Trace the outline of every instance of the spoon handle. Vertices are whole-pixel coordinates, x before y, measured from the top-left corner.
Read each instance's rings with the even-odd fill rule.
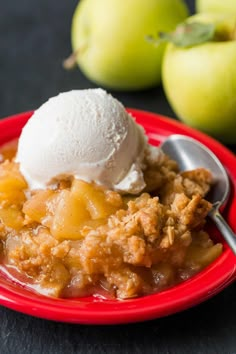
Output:
[[[236,255],[236,235],[233,231],[220,213],[218,207],[213,207],[209,215],[215,223],[222,234],[224,238],[235,255]]]

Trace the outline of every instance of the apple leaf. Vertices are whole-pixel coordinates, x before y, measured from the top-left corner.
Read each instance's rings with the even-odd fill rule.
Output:
[[[188,47],[200,44],[208,41],[213,39],[214,38],[215,28],[214,24],[210,23],[206,24],[207,23],[202,23],[195,22],[191,23],[185,23],[178,25],[175,31],[171,33],[160,33],[160,37],[162,38],[166,36],[167,40],[172,42],[176,45],[182,47]]]
[[[159,32],[159,36],[156,40],[151,36],[146,36],[147,40],[158,44],[162,42],[171,42],[180,47],[189,47],[197,45],[214,39],[215,31],[215,25],[211,23],[207,23],[193,22],[191,23],[185,22],[178,25],[175,31],[167,33],[165,32]]]

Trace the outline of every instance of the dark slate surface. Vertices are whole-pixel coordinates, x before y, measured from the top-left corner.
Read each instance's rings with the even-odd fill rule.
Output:
[[[215,297],[196,307],[169,317],[137,324],[118,326],[96,326],[72,325],[52,322],[27,316],[2,307],[0,307],[0,354],[57,353],[153,353],[180,354],[185,353],[236,354],[236,287],[234,283]],[[0,117],[36,108],[48,98],[60,92],[76,88],[96,87],[77,70],[73,72],[65,72],[61,66],[61,62],[70,52],[70,22],[77,0],[9,0],[0,3]],[[161,87],[138,93],[112,93],[127,106],[148,110],[175,117],[165,98]],[[188,4],[193,12],[193,1],[189,0]]]

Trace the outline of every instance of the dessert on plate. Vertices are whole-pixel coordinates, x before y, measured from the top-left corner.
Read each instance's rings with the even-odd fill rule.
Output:
[[[204,198],[214,181],[210,171],[202,168],[191,171],[180,172],[176,163],[163,153],[160,148],[150,145],[143,129],[125,109],[121,103],[101,89],[68,91],[50,99],[36,110],[23,129],[18,142],[10,142],[0,148],[0,253],[1,271],[15,281],[45,295],[56,297],[78,297],[97,294],[124,299],[140,296],[163,290],[189,278],[214,261],[222,253],[222,244],[213,242],[204,227],[211,204]]]

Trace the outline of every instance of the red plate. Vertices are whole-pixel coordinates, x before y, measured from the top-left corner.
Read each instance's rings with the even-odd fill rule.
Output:
[[[225,242],[221,239],[224,246],[223,254],[202,272],[177,286],[163,292],[135,299],[125,300],[107,300],[96,297],[91,297],[76,299],[55,299],[37,294],[25,288],[13,283],[0,274],[0,304],[9,308],[31,315],[52,320],[85,324],[116,324],[147,320],[169,315],[188,308],[201,302],[213,296],[236,279],[236,259]],[[152,144],[157,145],[170,134],[184,134],[192,137],[203,143],[217,155],[228,171],[232,182],[232,190],[231,197],[224,215],[234,231],[236,230],[236,157],[222,145],[213,139],[176,121],[151,113],[130,109],[129,110],[140,124],[144,126]],[[19,136],[22,128],[32,113],[29,112],[17,115],[0,121],[0,144],[8,141]]]

